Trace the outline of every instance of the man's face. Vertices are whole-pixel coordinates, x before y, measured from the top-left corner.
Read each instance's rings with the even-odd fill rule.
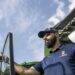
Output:
[[[55,44],[57,40],[57,38],[55,34],[56,33],[49,33],[45,34],[46,35],[42,38],[45,40],[45,43],[48,48],[52,48]]]

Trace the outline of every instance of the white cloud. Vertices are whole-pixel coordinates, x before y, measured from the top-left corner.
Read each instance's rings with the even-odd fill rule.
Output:
[[[55,0],[55,2],[58,6],[56,10],[56,12],[53,16],[48,19],[48,23],[53,23],[53,25],[57,24],[63,17],[64,19],[65,14],[63,10],[64,4],[61,0]]]
[[[74,7],[75,9],[75,0],[69,0],[70,4],[69,7],[69,11],[71,11]]]
[[[42,59],[44,56],[44,43],[39,39],[38,38],[34,33],[29,39],[28,42],[28,48],[32,50],[33,51],[30,51],[32,54],[35,60],[42,60]],[[34,37],[35,37],[35,38],[34,39]],[[40,41],[39,42],[39,40],[40,40]],[[31,54],[30,53],[30,55],[31,55]]]
[[[57,18],[55,17],[57,16],[53,16],[49,18],[48,22],[51,23],[52,21],[53,25],[57,24],[60,20]]]
[[[16,0],[3,0],[0,4],[2,5],[0,6],[3,12],[5,18],[13,14],[16,8],[18,1]]]
[[[42,60],[44,57],[44,51],[43,51],[39,48],[40,49],[35,49],[33,52],[35,58],[33,59],[36,59],[38,61]]]
[[[4,19],[5,23],[4,25],[8,27],[9,26],[11,26],[10,21],[11,16],[12,17],[15,12],[19,1],[17,0],[4,0],[0,1],[0,19],[4,18],[5,20]]]
[[[0,3],[2,6],[1,5],[2,8],[1,9],[3,13],[3,16],[1,16],[1,19],[3,17],[4,18],[5,24],[5,28],[10,30],[7,31],[11,30],[10,31],[17,33],[16,35],[20,33],[18,32],[22,32],[22,33],[28,29],[29,27],[29,26],[33,25],[37,25],[36,24],[39,20],[40,14],[39,13],[40,9],[38,12],[36,8],[32,9],[34,8],[29,7],[29,3],[24,2],[28,0],[3,0],[2,3]],[[37,38],[34,36],[36,35],[32,35],[30,39],[28,44],[29,48],[27,49],[32,50],[33,50],[32,53],[35,58],[32,59],[40,60],[43,55],[42,54],[44,53],[41,54],[40,50],[41,52],[40,48],[41,50],[41,44],[40,47],[37,40],[38,39],[34,39],[34,37]],[[0,43],[3,43],[1,41],[3,40],[1,38]],[[41,17],[44,18],[44,16]],[[38,56],[39,54],[40,56],[41,57]],[[36,44],[35,41],[35,40],[36,40]]]
[[[0,20],[3,19],[4,15],[3,17],[3,12],[0,8]]]
[[[58,7],[56,11],[56,16],[57,18],[62,19],[65,15],[64,10],[63,12],[62,8]]]
[[[25,30],[30,26],[35,24],[38,19],[39,15],[40,16],[36,9],[34,9],[28,6],[28,2],[27,4],[26,1],[22,0],[6,0],[2,1],[1,5],[2,3],[2,9],[1,7],[2,12],[0,12],[0,20],[3,16],[5,19],[5,25],[7,28],[11,28],[12,33],[13,32],[15,31],[18,32],[16,31],[21,32],[27,31]],[[28,10],[28,9],[32,9],[33,10]],[[24,7],[23,5],[24,3]]]
[[[20,16],[16,18],[17,20],[16,20],[16,29],[17,31],[22,32],[26,31],[28,29],[29,26],[36,24],[36,22],[38,21],[39,14],[37,12],[35,12],[35,10],[32,10],[34,12],[30,14],[30,16],[25,16],[26,14],[22,10],[20,14],[18,14]],[[35,15],[34,14],[35,14]],[[25,16],[25,17],[24,17]]]

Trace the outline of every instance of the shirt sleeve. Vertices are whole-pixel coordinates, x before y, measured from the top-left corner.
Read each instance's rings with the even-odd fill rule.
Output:
[[[41,62],[39,62],[33,66],[40,74],[43,74],[44,73]]]

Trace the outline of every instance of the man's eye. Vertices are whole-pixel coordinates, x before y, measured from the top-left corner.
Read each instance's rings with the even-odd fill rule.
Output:
[[[45,36],[49,36],[51,34],[49,33]]]

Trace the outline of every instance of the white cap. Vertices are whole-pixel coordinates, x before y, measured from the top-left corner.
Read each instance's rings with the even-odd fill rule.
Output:
[[[68,37],[71,41],[71,42],[75,43],[75,31],[72,32],[72,33],[68,35]]]

